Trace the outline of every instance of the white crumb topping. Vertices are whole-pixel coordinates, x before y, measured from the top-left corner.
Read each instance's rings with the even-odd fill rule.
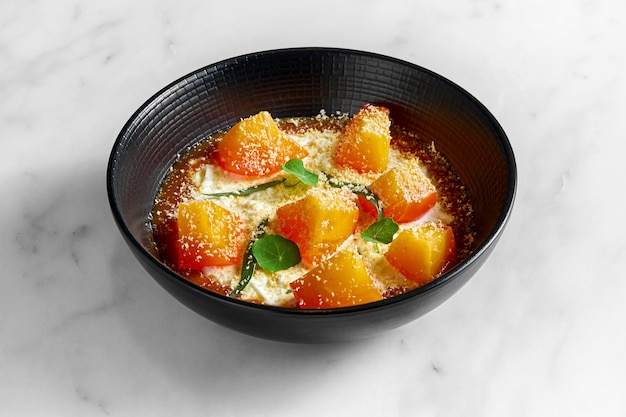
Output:
[[[247,230],[254,230],[264,219],[269,218],[270,231],[276,229],[276,208],[301,198],[309,191],[323,193],[328,186],[328,176],[354,184],[370,185],[381,173],[358,173],[349,169],[343,169],[333,164],[333,155],[341,134],[337,129],[320,130],[310,129],[303,132],[297,128],[298,133],[289,133],[288,136],[308,151],[308,156],[302,159],[305,167],[320,176],[320,183],[316,189],[294,181],[294,177],[282,171],[272,177],[252,178],[229,173],[215,164],[206,163],[196,171],[193,178],[194,190],[191,198],[198,200],[209,199],[239,216],[246,225]],[[301,277],[310,270],[303,262],[286,270],[273,273],[257,268],[251,281],[242,294],[243,299],[260,301],[266,304],[287,306],[294,305],[294,298],[290,290],[289,283]],[[384,259],[385,245],[368,242],[359,237],[362,230],[357,230],[340,246],[339,250],[350,248],[357,251],[364,258],[376,280],[375,284],[382,293],[389,288],[407,288],[413,286]],[[235,265],[224,267],[205,267],[201,273],[211,277],[225,287],[235,288],[239,280],[242,265]],[[449,224],[455,219],[438,203],[426,215],[414,222],[400,224],[400,231],[425,221],[437,221]],[[284,185],[270,187],[245,197],[230,195],[215,196],[222,193],[235,193],[244,189],[284,178]],[[389,154],[388,170],[406,162],[407,154],[392,147]],[[329,117],[323,110],[317,117],[319,121]],[[299,119],[287,119],[294,126],[299,126]],[[355,198],[353,191],[342,190]],[[426,173],[426,168],[418,163],[418,167]],[[434,143],[430,146],[434,149]]]

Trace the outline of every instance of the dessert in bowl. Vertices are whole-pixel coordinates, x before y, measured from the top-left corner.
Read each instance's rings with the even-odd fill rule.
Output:
[[[134,255],[159,284],[191,309],[220,324],[254,336],[290,342],[321,343],[369,337],[410,322],[444,302],[478,271],[503,231],[513,205],[516,185],[516,169],[512,149],[502,128],[485,107],[458,85],[417,65],[372,53],[328,48],[298,48],[254,53],[204,67],[170,84],[147,101],[123,127],[112,150],[107,175],[109,199],[115,221]],[[420,237],[414,233],[423,225],[449,226],[452,240],[442,240],[446,255],[426,277],[415,271],[424,269],[424,252],[404,252]],[[245,249],[267,237],[291,243],[297,258],[275,271]],[[409,210],[384,196],[400,180],[413,184],[424,172],[434,189]],[[387,116],[388,143],[374,134],[360,149],[352,132],[361,115],[370,109]],[[261,118],[274,134],[265,139],[269,153],[250,152],[249,136],[235,134],[238,128],[245,133]],[[387,241],[366,232],[381,220],[397,226]],[[264,206],[259,201],[278,192],[285,198]],[[340,286],[320,289],[310,283],[323,279]],[[218,220],[196,232],[206,213]],[[193,233],[209,241],[194,246]],[[243,271],[251,266],[257,270],[243,279]],[[313,175],[317,181],[308,184],[301,176]],[[413,164],[412,172],[399,168]],[[275,289],[268,283],[281,282]],[[452,199],[458,206],[449,208]]]

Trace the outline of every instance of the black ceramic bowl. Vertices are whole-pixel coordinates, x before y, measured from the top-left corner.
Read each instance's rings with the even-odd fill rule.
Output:
[[[200,69],[170,84],[147,101],[126,123],[114,144],[108,165],[107,186],[110,204],[115,221],[132,252],[151,276],[167,291],[194,311],[219,324],[253,336],[282,341],[308,343],[323,343],[366,338],[411,322],[441,304],[468,282],[489,256],[504,228],[512,208],[516,187],[516,167],[513,152],[503,129],[486,108],[466,91],[443,77],[416,65],[389,57],[359,51],[321,48],[304,48],[260,52],[229,59]],[[329,115],[338,111],[353,114],[365,103],[380,104],[390,109],[394,122],[417,133],[425,140],[435,140],[439,151],[445,155],[468,189],[475,208],[476,242],[470,256],[444,275],[425,286],[394,298],[364,305],[340,309],[307,311],[252,304],[205,290],[185,280],[162,264],[151,252],[149,218],[155,195],[168,169],[180,154],[207,135],[231,126],[241,119],[266,109],[275,117],[316,116],[323,108]]]

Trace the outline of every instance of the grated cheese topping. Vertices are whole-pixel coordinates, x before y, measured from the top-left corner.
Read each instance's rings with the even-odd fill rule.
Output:
[[[341,130],[336,128],[307,128],[306,119],[292,118],[277,121],[290,126],[285,131],[289,138],[307,150],[309,155],[302,158],[305,168],[319,175],[320,182],[315,189],[294,180],[293,176],[281,171],[274,175],[260,178],[250,178],[225,171],[210,159],[198,160],[187,164],[196,167],[190,174],[191,180],[187,193],[181,193],[181,200],[189,199],[198,200],[208,199],[239,216],[250,231],[265,219],[269,218],[268,233],[277,233],[276,208],[300,199],[308,192],[317,193],[326,205],[338,204],[339,199],[328,197],[328,175],[341,181],[367,186],[379,177],[381,173],[360,173],[333,165],[333,155],[341,137]],[[288,284],[304,275],[311,269],[302,263],[286,270],[270,272],[257,268],[250,283],[241,294],[242,299],[272,305],[294,307],[296,303]],[[409,289],[415,286],[390,265],[384,257],[385,245],[365,241],[360,235],[367,223],[359,222],[358,230],[341,244],[338,250],[349,249],[356,250],[363,257],[375,279],[375,284],[381,293],[394,289]],[[203,277],[212,280],[225,288],[235,289],[239,280],[241,264],[217,267],[206,267],[200,273]],[[414,154],[392,146],[390,150],[387,170],[401,165],[407,176],[416,168],[428,175],[428,168]],[[439,200],[428,213],[416,221],[400,224],[400,231],[423,222],[440,222],[451,224],[457,220],[454,214],[448,210],[444,200]],[[210,194],[229,193],[278,179],[286,179],[283,184],[259,191],[247,196],[229,196],[209,197]],[[159,211],[152,214],[164,218],[175,215],[159,206]],[[323,122],[332,118],[323,111],[314,120]],[[356,199],[352,190],[340,189],[347,199]],[[347,115],[332,117],[333,120],[347,120]],[[434,151],[434,142],[428,146]]]

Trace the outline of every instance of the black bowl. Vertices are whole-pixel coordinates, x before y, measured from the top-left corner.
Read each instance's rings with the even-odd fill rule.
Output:
[[[143,104],[122,129],[112,149],[107,171],[107,187],[110,204],[115,221],[132,252],[152,277],[167,291],[194,311],[219,324],[253,336],[282,341],[306,343],[321,343],[361,339],[385,332],[412,321],[440,305],[464,285],[485,262],[500,236],[510,215],[516,190],[516,164],[510,144],[501,126],[484,106],[466,91],[445,78],[419,66],[393,58],[359,51],[322,48],[303,48],[260,52],[229,59],[200,69],[170,84]],[[470,256],[441,277],[422,287],[387,300],[348,308],[309,311],[258,305],[234,299],[201,288],[184,279],[161,263],[151,252],[149,218],[155,196],[168,169],[182,152],[209,134],[228,128],[241,119],[263,110],[269,110],[274,117],[315,116],[323,109],[328,115],[337,112],[354,114],[364,103],[375,103],[389,108],[395,122],[417,133],[425,140],[435,140],[438,150],[445,155],[468,189],[475,208],[476,241]]]

